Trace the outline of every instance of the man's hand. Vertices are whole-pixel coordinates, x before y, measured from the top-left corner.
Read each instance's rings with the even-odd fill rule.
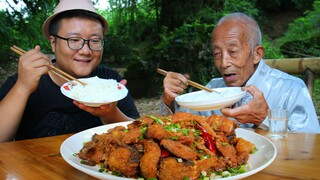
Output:
[[[78,102],[79,101],[73,101],[74,104],[81,109],[86,111],[90,113],[95,116],[98,116],[104,124],[107,124],[116,122],[120,122],[124,121],[133,120],[133,119],[128,117],[123,113],[120,110],[117,106],[117,102],[113,102],[99,107],[90,107]],[[124,79],[120,81],[121,84],[126,85],[127,81],[127,80]]]
[[[162,101],[174,112],[174,108],[173,105],[174,99],[186,89],[188,85],[188,80],[189,76],[187,75],[183,75],[178,73],[172,72],[168,72],[166,76],[163,81],[164,92],[162,97]]]
[[[229,108],[222,109],[221,111],[224,116],[231,117],[235,118],[238,122],[243,123],[252,123],[256,125],[257,126],[259,126],[267,116],[267,112],[269,108],[267,103],[262,92],[252,85],[246,87],[244,87],[243,90],[247,90],[253,96],[253,100],[250,102],[246,104],[239,107],[233,109]]]
[[[44,54],[40,52],[40,46],[36,46],[35,48],[27,52],[21,56],[20,56],[19,60],[18,69],[18,75],[17,86],[25,92],[26,92],[30,94],[37,88],[39,81],[42,75],[48,73],[50,65],[50,61],[49,57]]]
[[[73,103],[81,109],[86,111],[90,113],[95,116],[101,117],[105,116],[109,116],[113,114],[114,112],[118,110],[117,107],[117,102],[113,102],[105,105],[103,105],[99,107],[90,107],[78,102],[79,101],[73,101]],[[127,83],[127,80],[125,79],[124,79],[119,82],[124,85],[128,84]]]
[[[87,106],[83,104],[78,102],[79,101],[73,101],[73,103],[81,109],[86,111],[90,113],[95,116],[101,117],[102,116],[106,116],[108,114],[110,115],[117,110],[117,102],[114,102],[109,104],[103,105],[99,107],[93,107]]]

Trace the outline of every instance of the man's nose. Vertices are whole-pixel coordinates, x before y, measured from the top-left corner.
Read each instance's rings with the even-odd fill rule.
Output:
[[[227,53],[223,53],[221,63],[221,67],[226,68],[229,66],[230,66],[230,61],[231,63],[230,58],[230,57]]]
[[[85,53],[86,54],[91,53],[92,50],[91,50],[89,46],[89,42],[87,40],[85,43],[84,41],[83,47],[78,51],[81,53]]]

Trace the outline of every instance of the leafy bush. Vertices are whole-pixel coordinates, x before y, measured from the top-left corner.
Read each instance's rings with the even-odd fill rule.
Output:
[[[299,18],[289,25],[288,31],[287,31],[284,36],[277,41],[279,42],[281,51],[288,57],[309,57],[313,56],[318,57],[320,56],[320,0],[315,0],[313,6],[313,11],[307,11],[304,17]]]
[[[263,35],[263,40],[262,44],[263,44],[265,50],[264,59],[277,59],[284,58],[283,54],[281,53],[280,49],[275,46],[274,45],[272,41],[266,36],[268,35]]]

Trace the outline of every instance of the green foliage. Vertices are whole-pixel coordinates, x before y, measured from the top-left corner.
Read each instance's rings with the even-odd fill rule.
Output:
[[[297,19],[292,23],[289,26],[288,30],[283,37],[278,40],[278,42],[283,53],[290,57],[308,57],[312,56],[319,57],[320,55],[320,0],[315,0],[313,6],[313,10],[307,11],[305,16]]]
[[[197,21],[191,24],[185,24],[181,27],[177,28],[172,32],[167,32],[165,27],[161,35],[161,40],[159,44],[155,46],[151,51],[152,55],[149,61],[153,61],[154,66],[156,64],[165,69],[172,71],[183,73],[188,73],[193,80],[203,82],[208,82],[210,78],[210,74],[214,73],[212,68],[213,64],[212,55],[210,47],[210,37],[213,26],[212,24],[201,24]]]
[[[125,75],[132,90],[135,85],[141,85],[139,91],[146,94],[151,93],[157,95],[162,92],[162,77],[154,72],[157,66],[169,71],[175,71],[189,74],[192,80],[205,84],[214,76],[220,76],[213,64],[210,42],[211,33],[217,21],[223,16],[232,12],[243,12],[254,17],[259,22],[263,20],[266,24],[271,23],[261,16],[263,11],[290,9],[304,11],[314,0],[278,0],[274,1],[268,0],[264,1],[250,0],[193,0],[183,1],[161,0],[109,0],[111,9],[98,11],[108,20],[109,30],[106,37],[103,59],[103,63],[112,67],[128,67]],[[41,27],[43,22],[52,12],[58,0],[41,1],[37,0],[24,0],[26,7],[19,11],[15,10],[10,12],[4,11],[0,12],[0,44],[0,54],[6,62],[18,56],[8,52],[9,47],[14,44],[26,49],[30,49],[39,44],[44,52],[50,53],[51,49],[47,40],[42,36]],[[282,52],[288,56],[287,51],[295,52],[306,55],[320,56],[319,49],[320,5],[319,0],[313,2],[313,10],[306,12],[306,16],[302,17],[291,24],[284,38],[279,41],[275,41],[269,38],[267,34],[263,34],[263,44],[265,48],[265,58],[283,58]],[[99,0],[94,0],[95,4]]]
[[[236,12],[243,12],[247,14],[252,16],[253,17],[258,16],[258,10],[255,6],[256,0],[240,0],[242,1],[236,0],[227,0],[223,2],[225,3],[224,4],[223,15],[225,15],[229,13]]]
[[[313,96],[312,98],[316,109],[317,114],[319,115],[320,113],[320,79],[318,78],[319,79],[315,79],[314,89]]]
[[[274,46],[272,42],[267,36],[268,35],[264,35],[263,37],[263,41],[262,43],[265,50],[264,59],[277,59],[284,58],[283,54],[281,53],[280,49],[279,49],[275,46]]]
[[[1,43],[0,50],[0,57],[2,57],[4,62],[4,60],[8,61],[12,61],[8,52],[9,52],[10,44],[12,44],[12,38],[9,37],[15,37],[15,30],[9,27],[11,26],[8,25],[12,24],[12,22],[5,11],[0,11],[0,27],[1,25],[0,32],[0,45]]]
[[[41,45],[43,52],[51,52],[50,47],[48,41],[43,38],[42,33],[42,24],[47,17],[49,13],[53,10],[53,6],[54,2],[46,1],[47,2],[35,1],[25,1],[26,7],[22,8],[21,10],[9,9],[0,12],[0,23],[1,27],[0,34],[0,41],[2,45],[0,48],[0,55],[3,59],[1,63],[5,63],[12,62],[12,59],[16,59],[17,57],[15,54],[10,52],[9,48],[13,45],[17,45],[22,48],[27,50],[35,47],[35,45]]]
[[[257,1],[256,7],[261,10],[274,11],[289,9],[301,11],[302,9],[302,11],[307,8],[310,8],[314,0],[266,0],[262,1]]]

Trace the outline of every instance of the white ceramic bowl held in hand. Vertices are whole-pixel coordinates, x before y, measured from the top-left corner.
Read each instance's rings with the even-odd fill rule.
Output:
[[[218,92],[211,92],[203,91],[203,90],[195,92],[184,94],[179,96],[175,99],[178,104],[183,107],[189,109],[197,111],[203,111],[220,109],[231,106],[242,99],[245,95],[246,91],[241,90],[241,87],[226,87],[222,88],[215,88],[214,90]],[[216,93],[219,92],[221,93]]]
[[[123,85],[115,80],[111,79],[103,79],[96,77],[92,77],[90,78],[86,78],[78,79],[88,84],[85,86],[78,84],[75,85],[76,82],[72,81],[73,82],[68,82],[62,85],[60,89],[63,94],[68,97],[86,105],[87,106],[96,107],[118,101],[122,99],[127,96],[128,92],[127,88]]]

